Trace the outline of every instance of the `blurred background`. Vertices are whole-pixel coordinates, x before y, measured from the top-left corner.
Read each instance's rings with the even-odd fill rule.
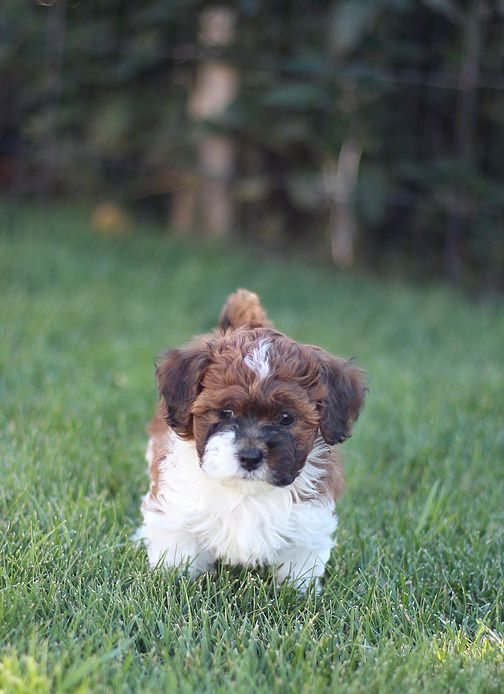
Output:
[[[107,233],[133,232],[138,221],[153,221],[168,234],[230,239],[344,269],[355,267],[416,277],[442,277],[480,289],[503,289],[504,277],[504,0],[236,0],[228,3],[193,0],[3,0],[0,15],[0,194],[24,204],[25,199],[86,202],[93,226]]]

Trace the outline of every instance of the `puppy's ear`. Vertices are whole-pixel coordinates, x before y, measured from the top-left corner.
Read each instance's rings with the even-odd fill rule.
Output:
[[[350,360],[336,358],[321,350],[316,348],[316,354],[319,364],[320,383],[324,386],[324,394],[319,402],[320,420],[320,431],[323,438],[328,444],[333,445],[344,441],[351,436],[352,427],[359,415],[362,407],[367,389],[363,372]]]
[[[201,382],[206,369],[210,363],[211,357],[211,347],[209,343],[203,340],[180,349],[171,349],[166,352],[156,367],[156,375],[159,391],[166,404],[166,418],[169,425],[183,438],[189,438],[193,435],[191,407],[201,390]]]

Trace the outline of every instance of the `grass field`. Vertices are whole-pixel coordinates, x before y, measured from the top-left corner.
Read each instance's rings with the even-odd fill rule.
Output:
[[[2,206],[0,259],[1,486],[0,491],[0,692],[322,692],[498,692],[504,687],[502,604],[504,413],[504,316],[501,305],[469,301],[441,287],[418,288],[256,256],[252,252],[215,245],[196,247],[150,230],[122,239],[96,237],[79,210]],[[238,285],[258,291],[278,327],[296,339],[319,344],[336,353],[356,357],[369,374],[370,389],[367,405],[351,439],[344,447],[348,491],[339,504],[340,531],[323,592],[300,597],[291,588],[276,586],[271,576],[219,567],[217,577],[204,576],[192,583],[160,571],[148,572],[145,554],[127,540],[139,521],[139,496],[146,488],[144,427],[156,403],[152,361],[161,350],[213,325],[227,293]]]

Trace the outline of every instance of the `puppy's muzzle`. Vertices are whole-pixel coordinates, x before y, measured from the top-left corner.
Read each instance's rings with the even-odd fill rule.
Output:
[[[250,471],[256,470],[261,463],[264,457],[263,452],[257,448],[247,448],[240,450],[239,455],[240,464],[245,470]]]

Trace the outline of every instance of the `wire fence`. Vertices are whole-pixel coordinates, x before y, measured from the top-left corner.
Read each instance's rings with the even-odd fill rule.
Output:
[[[387,206],[399,208],[410,208],[444,214],[450,214],[457,209],[457,202],[447,196],[444,200],[434,194],[419,193],[403,188],[389,188],[382,203]],[[170,194],[176,192],[202,181],[215,181],[228,183],[231,189],[238,187],[241,179],[239,175],[228,178],[216,175],[200,166],[195,166],[188,170],[175,170],[170,166],[168,170],[172,178],[172,183],[163,185],[162,194]],[[504,221],[504,203],[500,205],[484,200],[460,207],[466,217],[474,219],[483,215]],[[137,166],[130,164],[114,162],[112,166],[115,172],[147,178],[162,174],[167,165],[160,164],[155,167]],[[99,157],[86,155],[82,160],[72,158],[72,169],[81,170],[86,167],[95,171],[104,171],[111,168],[111,163]],[[0,147],[0,154],[9,154],[23,159],[28,156],[39,155],[51,152],[50,148],[38,147]],[[270,181],[270,188],[289,194],[293,187],[277,178]],[[348,196],[349,202],[374,202],[374,197],[359,191]],[[317,190],[313,192],[313,197],[317,199],[321,208],[328,204],[331,196],[322,190],[319,185]],[[131,202],[148,196],[148,190],[141,193],[130,193]]]
[[[459,73],[434,72],[413,68],[406,68],[390,70],[368,67],[358,69],[333,65],[304,66],[286,61],[275,63],[262,60],[249,61],[230,54],[227,59],[240,70],[264,71],[280,77],[309,77],[314,80],[341,80],[360,85],[370,85],[377,84],[420,89],[440,89],[459,92],[468,88]],[[153,50],[146,50],[124,45],[124,41],[119,37],[111,44],[74,42],[67,37],[53,41],[41,35],[30,39],[29,51],[38,50],[48,54],[60,53],[63,61],[81,54],[111,57],[124,55],[144,59],[169,62],[174,66],[195,66],[213,57],[212,50],[203,50],[195,43],[174,44]],[[384,198],[387,206],[419,209],[446,214],[452,213],[457,206],[450,197],[423,193],[401,188],[390,188]],[[115,172],[147,177],[157,175],[168,163],[155,166],[140,166],[124,161],[107,161],[107,157],[86,154],[82,159],[73,161],[75,168],[86,167],[100,171],[112,166]],[[34,157],[43,158],[52,154],[53,162],[64,161],[64,157],[60,157],[57,144],[39,145],[28,142],[11,146],[0,143],[0,155],[8,155],[21,160]],[[504,203],[483,199],[463,208],[468,217],[476,217],[482,214],[504,220]],[[498,93],[504,92],[504,76],[487,72],[479,72],[471,87],[477,90],[488,90]],[[195,166],[191,171],[191,175],[200,180],[223,180],[200,166]],[[10,32],[0,28],[0,41],[17,42],[22,46],[25,38],[21,33]],[[289,193],[289,184],[276,178],[270,185]],[[179,189],[184,186],[183,175],[178,178],[176,171],[172,190]],[[318,196],[322,205],[327,199],[327,193],[319,190]],[[366,195],[360,192],[352,198],[366,201]],[[240,180],[238,175],[229,183],[236,184]],[[49,1],[39,3],[48,6],[55,4]]]
[[[239,56],[229,54],[228,59],[239,69],[257,70],[288,77],[304,76],[323,79],[336,79],[379,83],[460,91],[468,86],[461,83],[460,74],[453,72],[436,72],[407,67],[391,70],[375,67],[355,69],[329,63],[325,66],[291,64],[287,61],[277,63],[245,60]],[[145,50],[117,45],[102,45],[73,42],[67,39],[53,40],[40,36],[30,39],[30,45],[23,48],[31,51],[35,46],[46,51],[62,51],[66,53],[87,53],[108,56],[127,55],[133,57],[172,62],[176,66],[200,63],[220,54],[207,49],[203,50],[192,43],[174,44],[168,49]],[[504,91],[504,79],[503,75],[480,71],[474,83],[474,88],[500,92]],[[0,28],[0,41],[23,41],[23,35],[5,31]]]

